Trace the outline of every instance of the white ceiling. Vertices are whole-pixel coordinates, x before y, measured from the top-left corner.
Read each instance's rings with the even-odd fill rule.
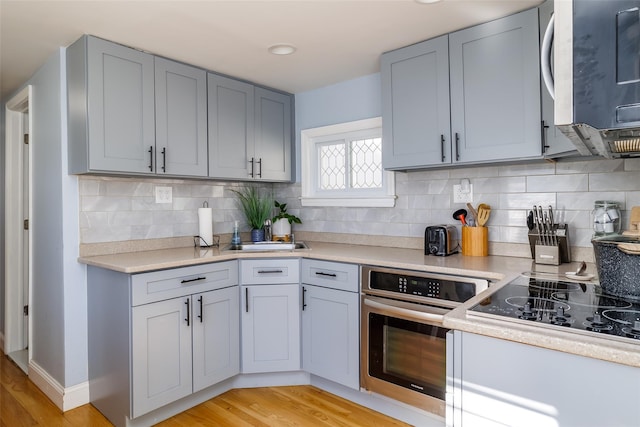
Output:
[[[219,72],[294,93],[302,92],[379,71],[379,58],[381,53],[452,31],[514,13],[540,4],[542,0],[447,0],[429,5],[417,3],[413,0],[229,0],[171,1],[148,0],[136,1],[112,0],[59,1],[55,0],[0,0],[0,76],[1,94],[3,101],[32,75],[59,46],[67,46],[84,34],[91,34],[126,45]],[[284,42],[294,44],[298,49],[294,55],[278,56],[267,53],[267,46]]]

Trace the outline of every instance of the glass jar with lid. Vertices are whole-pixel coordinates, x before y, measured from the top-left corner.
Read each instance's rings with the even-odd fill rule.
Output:
[[[619,203],[620,202],[599,200],[594,202],[594,209],[592,212],[593,222],[595,235],[598,236],[610,234],[617,234],[620,232],[621,222],[621,217]]]

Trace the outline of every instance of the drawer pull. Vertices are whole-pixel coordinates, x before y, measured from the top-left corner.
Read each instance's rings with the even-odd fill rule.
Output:
[[[337,277],[337,274],[333,273],[317,272],[315,272],[316,275],[332,277]]]
[[[283,273],[283,270],[260,270],[259,269],[258,274],[279,274]]]
[[[197,277],[197,278],[185,280],[182,280],[181,283],[182,284],[188,283],[196,281],[206,280],[206,277]]]

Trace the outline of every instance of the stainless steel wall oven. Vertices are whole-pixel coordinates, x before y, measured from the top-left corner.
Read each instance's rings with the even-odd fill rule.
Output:
[[[441,416],[445,416],[446,359],[446,334],[448,330],[442,327],[442,319],[445,313],[488,287],[488,280],[465,277],[379,267],[362,266],[361,325],[361,387],[366,390],[384,395]]]

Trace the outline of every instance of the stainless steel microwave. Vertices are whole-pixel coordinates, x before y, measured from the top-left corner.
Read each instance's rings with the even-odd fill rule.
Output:
[[[611,158],[640,156],[640,2],[636,0],[555,0],[554,14],[545,34],[541,51],[542,73],[548,89],[555,100],[555,123],[583,155],[594,154]]]

